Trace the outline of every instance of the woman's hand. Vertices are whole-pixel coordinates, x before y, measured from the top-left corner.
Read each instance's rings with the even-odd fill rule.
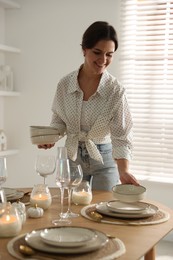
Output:
[[[120,173],[120,180],[122,184],[127,184],[140,185],[136,178],[131,174],[127,172],[123,172],[125,173]]]
[[[51,144],[46,144],[38,145],[37,147],[40,149],[48,149],[52,148],[55,144],[55,143]]]
[[[124,159],[118,159],[116,160],[117,164],[120,178],[121,183],[124,184],[129,184],[140,185],[136,178],[130,173],[129,172],[129,164],[128,160]]]

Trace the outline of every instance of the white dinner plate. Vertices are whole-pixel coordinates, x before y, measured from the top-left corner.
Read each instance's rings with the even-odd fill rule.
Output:
[[[151,206],[147,203],[141,202],[134,202],[130,203],[124,202],[117,200],[113,200],[108,202],[107,202],[106,206],[107,204],[108,209],[114,212],[121,213],[134,214],[138,214],[145,213],[147,209]]]
[[[5,193],[6,197],[10,197],[15,195],[17,192],[17,190],[12,188],[7,188],[5,187],[3,188]]]
[[[157,213],[158,209],[158,207],[152,204],[148,204],[149,206],[146,210],[146,211],[139,213],[129,213],[131,214],[125,213],[120,213],[114,212],[109,210],[107,206],[107,202],[100,202],[100,203],[96,205],[96,210],[100,213],[109,216],[113,217],[127,219],[135,219],[144,218],[152,216]]]
[[[46,244],[41,238],[40,233],[44,230],[35,230],[30,233],[28,233],[25,237],[25,241],[26,241],[28,245],[37,250],[44,251],[42,252],[55,253],[70,254],[74,254],[90,252],[97,250],[105,245],[108,241],[108,240],[107,236],[103,233],[99,231],[95,231],[97,235],[97,237],[94,241],[90,241],[92,242],[79,247],[57,247],[50,245]]]
[[[24,194],[24,192],[22,191],[18,191],[13,195],[8,197],[7,195],[7,201],[12,201],[10,202],[15,201],[19,199],[23,198]]]
[[[95,231],[91,229],[78,227],[61,227],[57,228],[47,228],[42,231],[41,231],[40,235],[42,240],[46,243],[51,245],[63,247],[77,247],[82,246],[92,241],[93,242],[97,237],[97,235]]]

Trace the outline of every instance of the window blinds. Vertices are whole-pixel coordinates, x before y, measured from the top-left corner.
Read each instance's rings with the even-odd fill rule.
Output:
[[[134,123],[134,144],[133,159],[131,163],[131,172],[141,175],[165,177],[173,177],[173,0],[122,0],[121,9],[121,25],[120,48],[120,61],[121,67],[120,78],[126,89]]]

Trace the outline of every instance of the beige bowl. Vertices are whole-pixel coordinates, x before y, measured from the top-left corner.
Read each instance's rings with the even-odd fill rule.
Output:
[[[143,186],[138,186],[130,184],[121,184],[119,185],[113,186],[112,190],[113,192],[113,196],[117,199],[124,202],[134,202],[139,201],[145,198],[146,194],[146,188]]]
[[[50,135],[58,135],[59,133],[58,129],[50,126],[30,126],[30,136],[33,137],[37,136]]]
[[[59,136],[60,135],[41,135],[39,136],[31,137],[31,140],[32,144],[40,145],[45,144],[52,144],[56,142],[60,139]]]

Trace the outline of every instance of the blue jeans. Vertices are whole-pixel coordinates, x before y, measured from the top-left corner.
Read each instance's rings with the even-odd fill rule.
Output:
[[[70,160],[70,164],[80,164],[83,170],[83,174],[84,174],[83,180],[85,180],[89,181],[92,188],[92,190],[107,190],[111,191],[112,187],[116,185],[119,181],[119,175],[116,163],[113,159],[112,156],[112,145],[111,143],[105,144],[98,144],[97,147],[101,154],[103,159],[104,164],[95,160],[90,157],[87,150],[84,142],[79,142],[77,158],[75,162],[71,161]]]

